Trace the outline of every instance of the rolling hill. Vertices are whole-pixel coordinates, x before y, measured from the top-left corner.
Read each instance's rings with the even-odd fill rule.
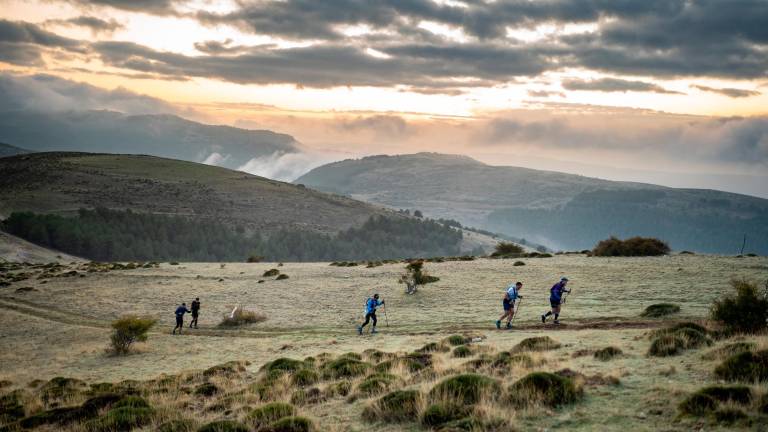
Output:
[[[0,143],[0,157],[5,157],[12,156],[20,154],[32,153],[28,150],[24,149],[4,143]]]
[[[0,159],[0,197],[0,216],[7,216],[14,211],[30,211],[41,213],[74,214],[80,208],[103,207],[113,209],[130,209],[138,212],[185,216],[216,221],[260,231],[273,231],[285,228],[294,228],[329,233],[360,225],[374,215],[401,216],[380,207],[343,197],[331,195],[306,188],[219,167],[151,156],[77,153],[58,153],[35,153]]]
[[[557,249],[589,249],[598,241],[611,235],[623,237],[638,235],[656,236],[668,241],[671,247],[678,250],[686,249],[712,253],[739,253],[743,235],[747,235],[747,251],[768,254],[768,200],[742,195],[709,190],[678,189],[646,184],[609,181],[576,175],[514,167],[490,166],[467,157],[429,153],[397,156],[374,156],[337,162],[318,167],[296,180],[298,184],[396,208],[420,209],[426,216],[456,219],[463,223],[527,239]]]
[[[253,158],[275,154],[298,152],[298,144],[292,136],[264,130],[249,130],[226,126],[206,125],[171,115],[129,115],[112,111],[74,111],[52,112],[14,110],[0,112],[0,141],[9,142],[33,151],[43,152],[58,151],[70,151],[125,154],[144,154],[196,162],[210,161],[216,165],[236,169],[244,165]]]

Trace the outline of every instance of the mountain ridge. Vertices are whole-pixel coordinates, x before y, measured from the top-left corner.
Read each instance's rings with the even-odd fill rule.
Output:
[[[768,200],[747,195],[703,189],[680,189],[644,183],[610,181],[571,174],[517,167],[491,166],[478,161],[432,153],[419,153],[411,155],[380,155],[358,159],[350,159],[318,167],[295,181],[308,186],[395,208],[420,209],[426,216],[455,219],[464,224],[527,239],[555,249],[589,249],[598,241],[611,235],[625,236],[640,235],[656,236],[669,241],[674,249],[687,249],[716,253],[733,253],[733,243],[747,233],[761,253],[768,253],[768,229],[760,226],[765,221],[768,226]]]

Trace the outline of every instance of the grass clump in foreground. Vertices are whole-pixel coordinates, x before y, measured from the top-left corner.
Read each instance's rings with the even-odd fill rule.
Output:
[[[757,348],[757,344],[750,342],[735,342],[726,344],[709,352],[702,356],[702,359],[707,360],[714,360],[716,359],[721,360],[740,353],[752,351]]]
[[[718,403],[714,398],[708,395],[697,392],[689,396],[680,403],[678,407],[679,412],[684,415],[695,416],[704,416],[712,414],[717,409]]]
[[[220,421],[215,421],[207,424],[199,428],[197,432],[250,432],[250,428],[245,425],[235,421],[227,420]]]
[[[509,388],[509,396],[512,403],[519,406],[524,406],[540,404],[552,407],[556,407],[574,403],[581,399],[583,395],[583,390],[575,385],[571,379],[554,374],[545,372],[535,372],[528,375],[514,383]]]
[[[113,331],[110,337],[111,346],[111,350],[114,354],[121,355],[129,353],[132,347],[135,342],[144,342],[148,338],[147,333],[155,324],[157,320],[150,318],[128,315],[120,318],[111,324]]]
[[[305,417],[294,416],[283,418],[272,423],[260,431],[267,432],[310,432],[315,430],[314,423]]]
[[[385,392],[397,381],[397,377],[394,375],[386,373],[378,373],[368,377],[357,386],[358,392],[364,395],[373,395]]]
[[[231,314],[224,316],[219,324],[219,327],[227,328],[228,327],[234,327],[262,322],[266,320],[267,316],[259,312],[245,309],[238,306]]]
[[[379,399],[373,404],[365,408],[362,414],[364,419],[368,421],[377,421],[404,422],[416,420],[420,409],[423,404],[423,398],[420,392],[416,390],[398,390],[387,394]]]
[[[709,331],[705,328],[695,323],[681,323],[669,328],[657,330],[650,334],[654,338],[648,352],[649,356],[663,357],[676,355],[687,349],[694,349],[712,344],[711,340],[708,336]]]
[[[747,404],[751,403],[753,397],[751,389],[746,386],[709,386],[698,391],[697,393],[703,394],[713,398],[721,402],[731,402],[741,404]]]
[[[714,372],[716,377],[728,381],[741,381],[745,382],[764,381],[768,380],[768,349],[755,352],[744,352],[731,356],[716,367]]]
[[[421,423],[425,426],[434,428],[444,424],[462,419],[471,414],[471,408],[467,406],[463,405],[448,403],[437,403],[431,405],[424,410],[421,417]]]
[[[155,412],[152,408],[123,406],[124,407],[114,408],[110,410],[103,416],[86,423],[86,429],[92,432],[106,432],[128,430],[139,428],[151,423]]]
[[[711,312],[712,319],[721,322],[729,332],[738,333],[754,333],[765,329],[768,318],[768,300],[759,290],[756,283],[743,279],[735,279],[730,282],[735,293],[730,293],[715,300],[712,305]]]
[[[451,377],[444,380],[432,388],[429,394],[430,399],[434,401],[445,401],[463,406],[477,404],[481,399],[488,398],[494,399],[501,393],[501,385],[497,380],[483,375],[469,373]]]
[[[625,240],[621,240],[615,237],[610,237],[609,239],[600,241],[592,251],[592,256],[605,257],[616,257],[621,256],[625,257],[654,256],[667,255],[670,251],[668,244],[656,238],[636,237],[629,238]]]
[[[547,336],[543,336],[537,337],[526,338],[515,346],[512,350],[512,352],[535,351],[543,351],[552,350],[560,348],[560,343]]]
[[[622,354],[622,350],[616,347],[610,346],[605,348],[598,350],[593,354],[594,358],[603,361],[608,361]]]
[[[340,357],[324,365],[323,370],[323,377],[334,379],[355,377],[364,374],[371,366],[370,364],[353,358],[345,357]]]
[[[453,357],[459,358],[463,358],[468,357],[473,355],[472,351],[468,346],[464,345],[460,345],[460,346],[455,347],[452,353]]]
[[[292,417],[296,415],[296,409],[293,405],[281,402],[272,402],[250,411],[245,420],[257,430],[259,430],[274,422],[286,417]]]
[[[656,318],[671,315],[680,312],[680,308],[678,305],[669,303],[662,303],[658,304],[654,304],[647,307],[641,315],[643,317],[649,317]]]

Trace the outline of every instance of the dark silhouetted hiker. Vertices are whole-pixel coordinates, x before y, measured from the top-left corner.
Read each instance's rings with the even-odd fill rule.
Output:
[[[506,328],[508,329],[512,327],[511,322],[515,312],[515,304],[518,299],[522,299],[520,292],[523,286],[522,282],[517,282],[513,285],[509,285],[503,299],[503,306],[504,312],[500,318],[496,322],[497,329],[501,329],[501,321],[505,318],[507,318]]]
[[[562,277],[560,281],[553,286],[550,291],[551,291],[550,298],[551,310],[541,316],[542,323],[545,323],[548,316],[554,314],[554,324],[559,324],[559,315],[561,310],[561,306],[563,298],[563,293],[567,293],[571,291],[565,288],[568,282],[568,278]]]
[[[376,330],[377,321],[376,312],[376,308],[381,305],[385,304],[384,300],[379,300],[379,294],[374,294],[374,296],[368,299],[365,304],[365,320],[362,325],[358,326],[357,330],[359,335],[362,335],[363,329],[372,319],[372,327],[371,332],[372,334],[377,333]]]
[[[172,333],[175,335],[178,328],[180,334],[181,334],[183,327],[184,314],[191,312],[186,306],[186,303],[182,303],[175,311],[176,325]]]
[[[200,303],[199,298],[196,298],[191,304],[191,313],[192,319],[189,326],[191,329],[194,325],[194,328],[198,328],[198,320],[200,307]]]

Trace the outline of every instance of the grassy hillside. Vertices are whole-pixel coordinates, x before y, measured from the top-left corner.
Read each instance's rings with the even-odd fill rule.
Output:
[[[373,215],[401,216],[366,203],[219,167],[149,156],[75,153],[34,153],[0,159],[0,197],[0,216],[7,217],[14,211],[26,211],[74,215],[79,208],[103,207],[113,209],[130,209],[137,212],[185,216],[195,219],[208,220],[262,232],[272,232],[284,229],[299,229],[329,233],[361,225]]]
[[[5,111],[0,114],[0,141],[10,142],[33,151],[76,151],[123,154],[127,153],[152,155],[196,162],[202,162],[214,153],[219,153],[216,164],[233,169],[244,165],[253,158],[280,153],[297,152],[297,144],[293,137],[264,130],[248,130],[228,126],[206,125],[171,115],[128,115],[116,112],[101,111],[36,112],[30,111]]]
[[[736,253],[740,247],[742,236],[747,233],[750,252],[768,253],[768,200],[730,193],[709,190],[677,189],[646,184],[609,181],[568,174],[515,167],[489,166],[466,157],[425,153],[411,155],[391,156],[375,156],[332,163],[315,169],[295,181],[320,190],[330,191],[389,206],[422,210],[427,216],[457,219],[466,225],[472,225],[527,239],[557,249],[589,249],[598,241],[612,235],[626,236],[637,235],[655,236],[669,241],[673,249],[687,249],[716,253]]]

